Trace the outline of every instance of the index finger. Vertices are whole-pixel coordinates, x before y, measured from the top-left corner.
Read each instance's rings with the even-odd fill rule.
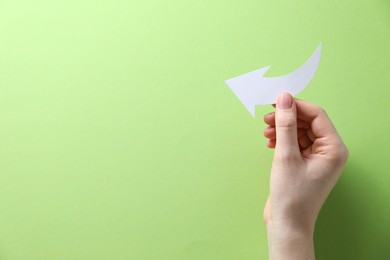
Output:
[[[325,137],[331,135],[338,135],[337,131],[332,122],[326,113],[325,110],[318,106],[310,103],[306,101],[295,99],[297,107],[297,116],[301,119],[310,123],[312,130],[313,134],[317,137]]]

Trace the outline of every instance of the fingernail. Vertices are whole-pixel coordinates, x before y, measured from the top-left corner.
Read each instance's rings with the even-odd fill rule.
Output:
[[[281,110],[290,109],[292,106],[292,96],[290,94],[286,93],[282,93],[279,97],[277,103],[277,108]]]

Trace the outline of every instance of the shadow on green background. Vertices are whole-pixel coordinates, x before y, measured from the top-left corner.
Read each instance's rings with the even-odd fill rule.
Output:
[[[363,167],[363,165],[351,160],[348,164],[339,182],[329,197],[321,211],[316,227],[315,243],[317,259],[359,259],[363,260],[370,259],[389,259],[390,255],[389,243],[390,239],[388,221],[388,214],[386,211],[388,204],[385,193],[378,188],[373,192],[367,193],[366,186],[372,187],[376,184],[373,182],[368,182],[369,178],[359,179],[358,176],[375,174],[375,171],[369,171]]]

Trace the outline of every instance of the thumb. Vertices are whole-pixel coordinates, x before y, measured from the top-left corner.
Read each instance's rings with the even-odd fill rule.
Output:
[[[282,93],[277,100],[275,116],[276,136],[277,137],[275,151],[275,155],[277,158],[292,159],[297,158],[301,158],[297,136],[297,110],[296,105],[292,96],[288,93]]]

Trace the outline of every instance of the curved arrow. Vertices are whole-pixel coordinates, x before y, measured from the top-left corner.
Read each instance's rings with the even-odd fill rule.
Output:
[[[303,90],[309,83],[313,77],[317,69],[320,59],[322,47],[321,42],[311,57],[299,68],[292,73],[277,77],[267,78],[263,76],[271,66],[265,67],[239,76],[225,81],[226,83],[252,115],[254,118],[255,114],[255,106],[260,105],[275,104],[279,95],[283,92],[288,92],[294,96]]]

